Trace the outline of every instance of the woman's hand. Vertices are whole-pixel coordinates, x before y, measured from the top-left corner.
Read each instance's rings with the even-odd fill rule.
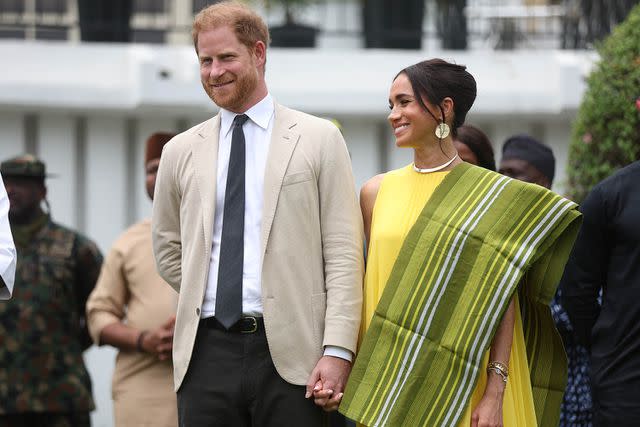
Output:
[[[503,399],[506,383],[500,375],[492,371],[487,372],[487,381],[483,397],[472,413],[471,422],[472,427],[503,427]],[[508,374],[508,367],[510,356],[513,337],[513,331],[515,320],[515,303],[513,297],[508,307],[502,318],[492,342],[489,360],[497,362],[505,367]]]
[[[471,427],[503,427],[502,400],[503,402],[502,393],[488,393],[489,390],[487,390],[478,405],[474,410],[471,417]]]

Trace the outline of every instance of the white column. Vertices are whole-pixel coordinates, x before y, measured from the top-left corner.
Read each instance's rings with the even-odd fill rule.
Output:
[[[83,353],[83,357],[86,366],[91,378],[93,395],[96,408],[91,414],[92,427],[114,427],[113,412],[113,405],[111,391],[111,386],[115,363],[116,351],[112,346],[105,346],[99,347],[93,346]]]
[[[381,161],[380,157],[379,146],[378,123],[374,120],[365,118],[349,119],[340,120],[342,127],[342,131],[350,153],[351,157],[356,187],[358,192],[363,184],[371,177],[381,172],[379,166]]]
[[[192,0],[175,0],[169,4],[170,10],[166,11],[170,14],[170,21],[175,27],[175,29],[167,34],[167,44],[192,44],[190,29],[193,21],[192,6]]]
[[[75,138],[75,118],[65,115],[43,113],[38,118],[39,128],[37,133],[39,156],[46,164],[47,172],[54,175],[46,180],[49,201],[51,206],[53,220],[72,228],[77,228],[76,217],[77,195],[74,191],[77,174],[77,156]]]
[[[23,114],[5,111],[0,112],[0,162],[7,159],[24,153],[26,149],[24,139]]]
[[[546,127],[545,131],[546,143],[552,148],[556,162],[553,190],[564,196],[567,189],[567,171],[569,146],[571,138],[572,128],[566,124],[571,123],[574,117],[568,118],[564,120],[558,121],[547,121],[545,125]]]
[[[122,117],[111,117],[102,115],[87,118],[85,158],[86,192],[86,234],[97,242],[104,254],[109,250],[114,240],[127,227],[125,211],[126,192],[131,190],[125,183],[127,175],[126,119]],[[111,397],[111,383],[116,352],[112,347],[94,347],[83,354],[93,383],[93,394],[97,409],[91,414],[93,425],[99,427],[113,426],[113,405]]]
[[[69,28],[68,37],[68,41],[79,42],[81,38],[80,32],[79,21],[79,15],[77,3],[77,0],[67,0],[67,16],[65,22],[70,23]],[[70,24],[74,23],[75,25]]]
[[[86,234],[95,240],[103,251],[108,250],[115,238],[130,224],[126,223],[125,208],[126,192],[132,190],[126,181],[126,167],[127,163],[125,137],[125,118],[100,116],[88,118],[87,123],[86,158],[85,160],[86,190]]]

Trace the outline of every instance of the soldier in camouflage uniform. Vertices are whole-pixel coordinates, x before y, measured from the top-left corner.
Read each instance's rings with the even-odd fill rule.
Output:
[[[30,154],[1,162],[0,169],[10,202],[9,219],[18,255],[13,300],[0,303],[0,427],[90,426],[90,413],[94,408],[90,378],[83,362],[82,354],[91,344],[86,326],[84,310],[86,301],[96,282],[102,263],[102,256],[95,244],[80,234],[52,222],[50,216],[41,209],[41,202],[46,202],[45,165]]]

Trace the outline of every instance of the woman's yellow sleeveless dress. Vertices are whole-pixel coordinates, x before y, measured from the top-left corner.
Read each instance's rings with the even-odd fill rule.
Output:
[[[365,278],[363,313],[361,332],[361,338],[367,329],[403,242],[407,234],[436,188],[442,181],[448,172],[438,172],[423,174],[414,171],[411,164],[403,168],[388,172],[384,177],[378,192],[373,211]],[[530,381],[520,312],[516,295],[516,314],[513,339],[509,365],[509,376],[503,400],[503,419],[505,427],[520,427],[537,426]],[[482,368],[477,386],[472,395],[470,403],[464,414],[459,426],[471,426],[471,413],[483,396],[487,378],[486,371]],[[487,365],[489,356],[487,350],[482,367]]]

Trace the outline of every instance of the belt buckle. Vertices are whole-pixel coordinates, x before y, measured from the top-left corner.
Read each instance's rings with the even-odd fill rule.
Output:
[[[258,327],[258,323],[256,318],[252,316],[249,316],[244,318],[244,319],[249,320],[252,322],[252,326],[250,329],[246,330],[241,330],[241,333],[246,334],[254,333],[257,331]]]

